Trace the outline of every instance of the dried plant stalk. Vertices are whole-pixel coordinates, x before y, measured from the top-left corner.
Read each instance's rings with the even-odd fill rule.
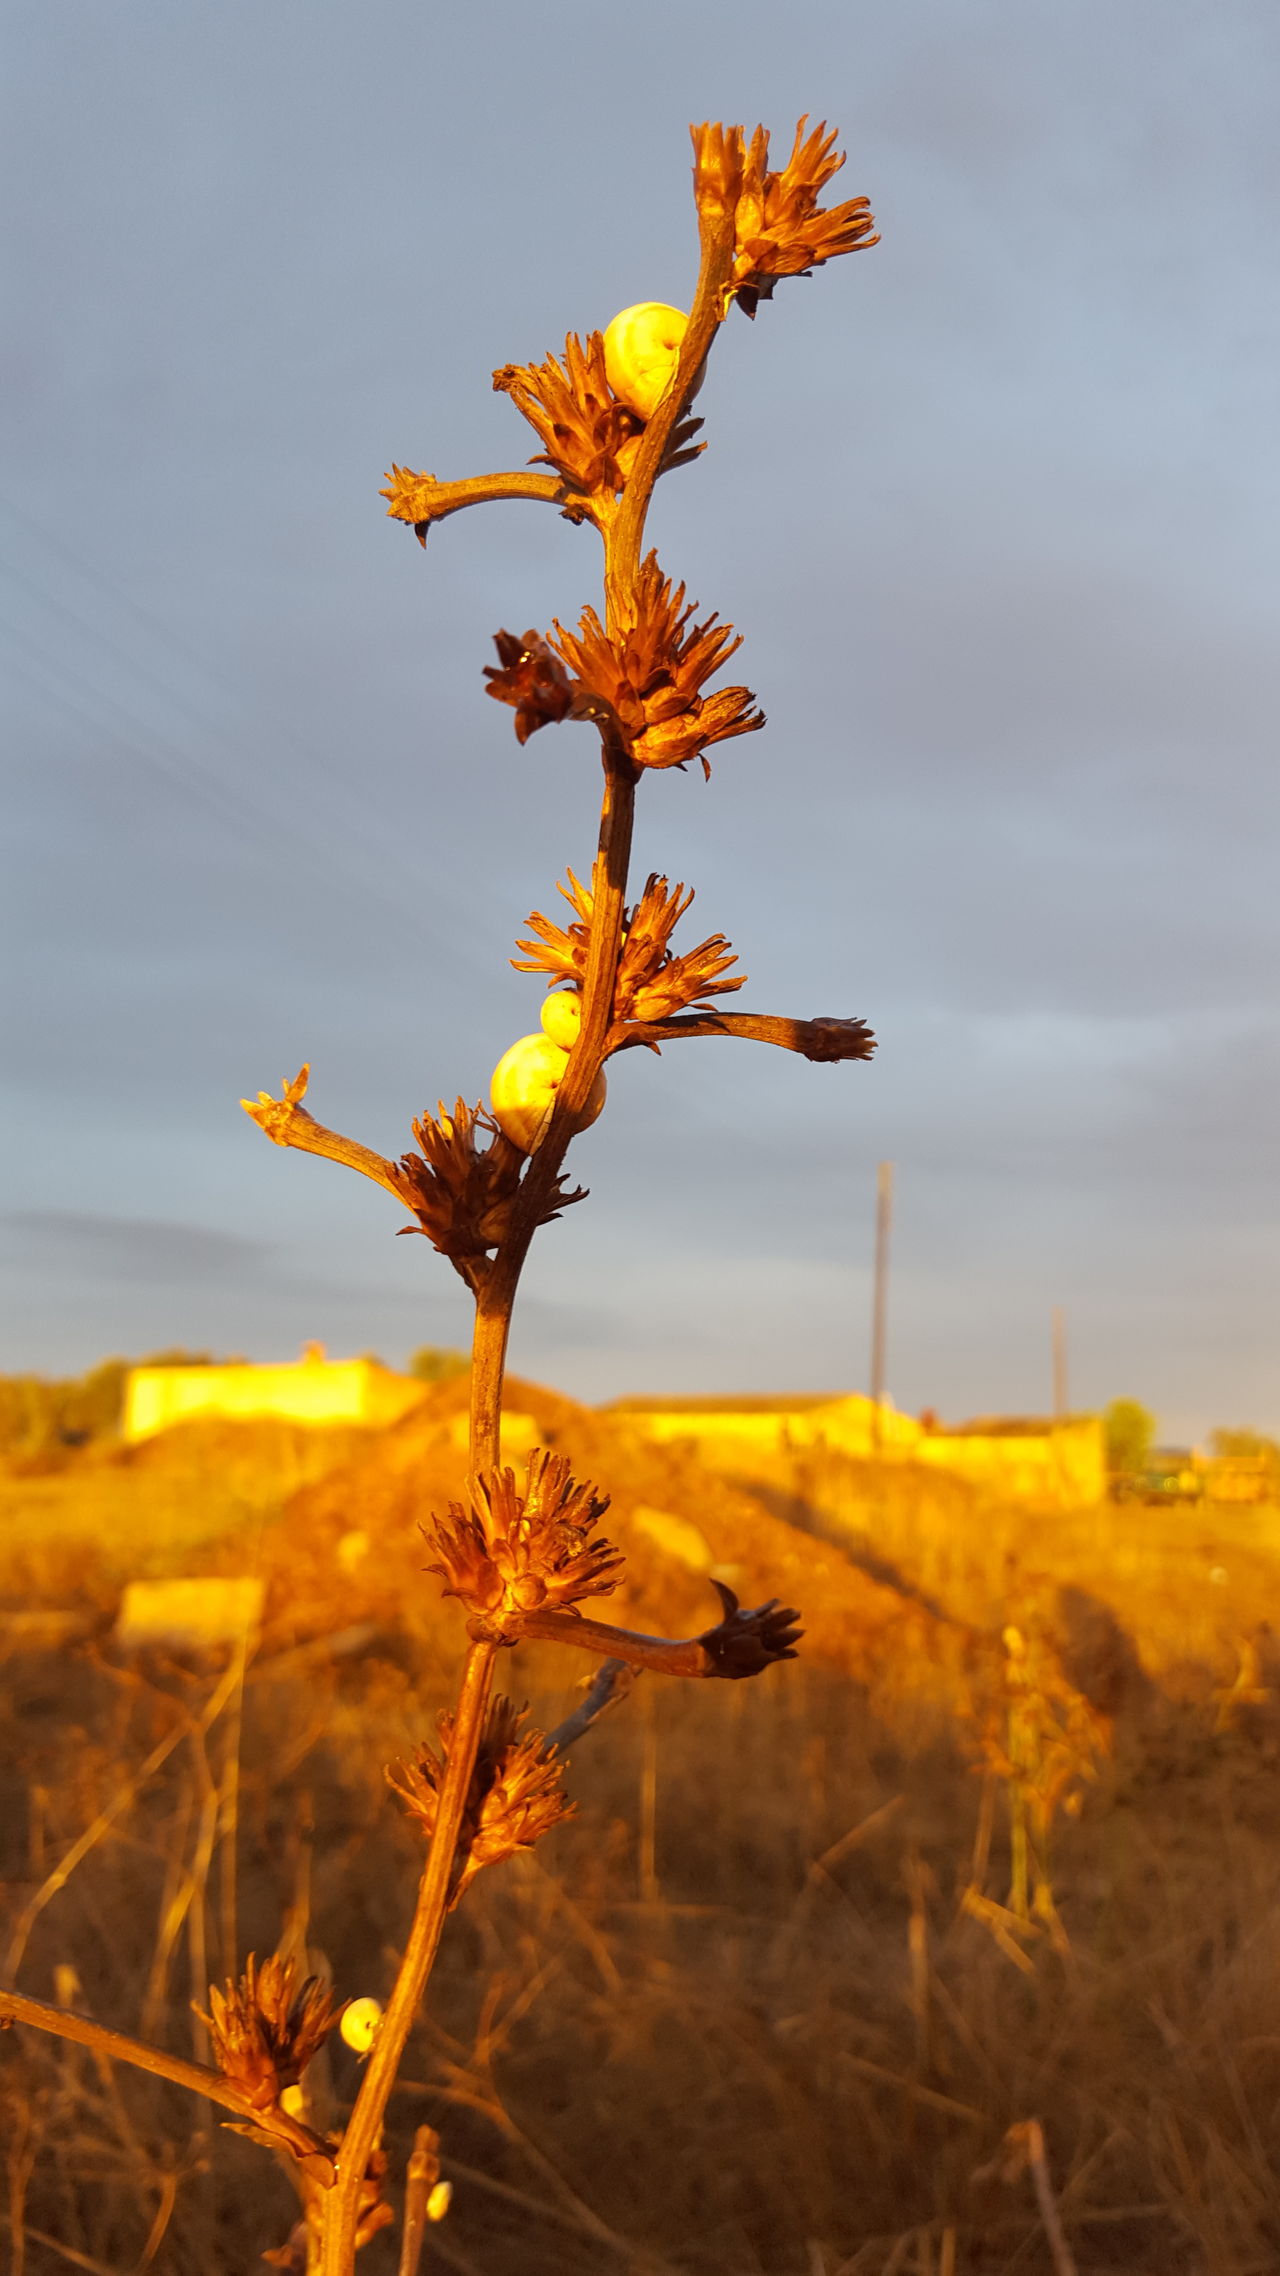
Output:
[[[652,875],[632,907],[626,899],[637,786],[648,773],[677,770],[765,724],[747,687],[708,687],[742,644],[732,627],[699,609],[644,541],[654,483],[699,455],[690,408],[720,326],[735,303],[751,316],[779,281],[875,241],[865,198],[824,210],[818,198],[841,163],[834,135],[801,120],[787,165],[771,171],[767,133],[707,124],[692,129],[701,262],[689,317],[649,303],[537,363],[504,365],[493,381],[535,430],[541,468],[447,482],[395,465],[386,485],[389,513],[419,536],[463,507],[516,498],[550,505],[603,540],[603,596],[580,610],[575,631],[498,633],[487,693],[513,708],[518,741],[564,721],[590,724],[598,739],[604,790],[590,883],[570,879],[568,928],[534,913],[519,969],[542,972],[552,990],[539,1035],[503,1055],[488,1108],[463,1101],[413,1122],[416,1149],[395,1161],[318,1123],[304,1104],[309,1071],[245,1107],[272,1142],[336,1160],[382,1186],[466,1282],[474,1298],[468,1499],[434,1522],[435,1569],[467,1618],[468,1650],[439,1755],[426,1746],[390,1776],[430,1841],[403,1957],[343,2135],[323,2140],[288,2114],[284,2101],[341,2009],[281,1956],[210,1993],[209,2025],[219,2072],[174,2060],[15,1995],[0,1995],[0,2010],[179,2080],[236,2113],[242,2132],[296,2159],[306,2218],[272,2263],[350,2276],[357,2250],[391,2215],[382,2198],[384,2114],[449,1911],[480,1867],[533,1843],[565,1813],[557,1739],[577,1738],[624,1690],[632,1667],[687,1679],[746,1679],[796,1655],[799,1613],[775,1600],[747,1609],[719,1582],[720,1616],[695,1638],[667,1639],[619,1629],[582,1612],[582,1601],[613,1589],[622,1560],[596,1530],[608,1499],[539,1449],[520,1484],[499,1459],[502,1392],[513,1305],[533,1235],[583,1194],[564,1185],[566,1150],[604,1103],[604,1062],[620,1050],[712,1036],[761,1040],[826,1063],[868,1059],[875,1042],[862,1020],[721,1012],[713,1001],[745,985],[723,934],[677,953],[670,939],[693,894]],[[522,1639],[576,1644],[606,1662],[585,1704],[550,1742],[520,1731],[510,1702],[490,1702],[497,1651]],[[435,2143],[418,2139],[401,2269],[418,2264],[426,2177],[438,2172]]]

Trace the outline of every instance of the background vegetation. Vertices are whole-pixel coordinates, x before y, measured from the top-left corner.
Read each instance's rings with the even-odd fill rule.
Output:
[[[785,1497],[709,1474],[686,1447],[648,1447],[628,1422],[513,1383],[509,1405],[617,1493],[607,1530],[638,1553],[618,1617],[688,1634],[712,1616],[706,1578],[664,1548],[655,1516],[694,1527],[747,1602],[778,1589],[806,1610],[804,1662],[755,1686],[637,1686],[573,1754],[577,1815],[532,1857],[483,1877],[455,1920],[392,2114],[400,2152],[424,2118],[439,2128],[455,2198],[426,2263],[496,2276],[682,2271],[692,2276],[1039,2270],[1051,2265],[1030,2178],[1002,2161],[1007,2129],[1039,2117],[1068,2245],[1080,2272],[1260,2276],[1280,2257],[1280,1809],[1274,1647],[1257,1614],[1276,1581],[1276,1508],[1103,1509],[1055,1517],[983,1503],[958,1481],[810,1454]],[[7,1966],[20,1986],[189,2053],[202,2047],[192,1992],[282,1938],[349,1994],[385,1994],[409,1913],[421,1849],[383,1784],[383,1765],[431,1735],[457,1644],[416,1524],[461,1485],[466,1381],[458,1375],[385,1434],[200,1422],[127,1450],[101,1437],[41,1476],[10,1469],[0,1513],[0,1836]],[[0,2041],[10,2260],[15,2270],[242,2271],[294,2218],[289,2179],[171,2088],[17,2029]],[[265,1574],[267,1621],[241,1693],[219,1667],[123,1658],[111,1638],[121,1584],[137,1571]],[[549,1726],[571,1708],[582,1667],[573,1654],[517,1651],[507,1684]],[[335,2045],[328,2087],[340,2105],[354,2091],[356,2059]],[[372,2276],[395,2268],[395,2245],[379,2237],[361,2258]]]

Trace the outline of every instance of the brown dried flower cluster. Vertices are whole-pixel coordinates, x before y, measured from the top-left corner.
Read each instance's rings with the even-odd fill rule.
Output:
[[[633,763],[652,768],[682,767],[713,743],[758,729],[766,723],[747,688],[730,686],[704,699],[701,686],[742,644],[730,625],[721,625],[714,614],[687,631],[696,604],[685,605],[685,585],[673,587],[650,552],[637,578],[634,620],[619,640],[610,639],[593,608],[584,609],[575,636],[556,623],[554,645],[586,694],[596,697],[614,717]]]
[[[516,710],[516,736],[522,744],[542,726],[569,718],[611,722],[635,765],[658,769],[683,766],[701,756],[705,774],[711,773],[704,751],[710,744],[759,729],[766,723],[747,687],[729,687],[703,697],[702,686],[742,644],[731,626],[719,624],[715,614],[687,630],[697,604],[685,604],[685,586],[673,587],[651,553],[642,565],[637,582],[635,620],[619,639],[609,637],[592,607],[584,608],[576,636],[556,622],[554,642],[530,630],[521,639],[504,630],[495,635],[500,665],[484,667],[488,693]]]
[[[711,1581],[722,1603],[722,1618],[699,1638],[717,1676],[734,1680],[752,1677],[778,1661],[795,1658],[802,1635],[799,1610],[782,1605],[776,1597],[755,1608],[742,1608],[734,1590],[715,1578]]]
[[[379,494],[388,500],[388,515],[414,528],[421,544],[425,546],[427,529],[433,520],[446,510],[451,486],[441,483],[428,472],[420,473],[393,463],[385,485]]]
[[[741,127],[725,127],[722,123],[705,122],[689,128],[695,152],[694,180],[695,197],[700,219],[714,223],[730,212],[735,215],[742,187],[744,160],[744,133]]]
[[[603,527],[634,466],[646,420],[631,406],[620,401],[608,382],[602,333],[593,330],[584,345],[575,333],[567,335],[563,363],[551,354],[540,364],[504,366],[493,374],[494,389],[506,393],[535,430],[544,447],[529,463],[550,465],[572,494],[563,508],[568,519],[588,518]],[[692,441],[704,422],[686,418],[678,423],[668,439],[660,469],[664,472],[693,461],[705,446]],[[391,510],[406,518],[395,501]]]
[[[419,1229],[474,1288],[484,1272],[488,1251],[500,1245],[507,1235],[526,1157],[505,1137],[483,1107],[469,1108],[460,1097],[450,1113],[440,1101],[437,1117],[424,1116],[413,1123],[413,1133],[422,1154],[402,1156],[397,1174],[406,1202],[417,1217]],[[551,1222],[563,1208],[585,1198],[585,1189],[566,1190],[563,1177],[559,1177],[540,1223]]]
[[[678,956],[669,947],[672,932],[695,898],[694,890],[679,883],[669,890],[667,878],[650,874],[638,904],[627,912],[615,1000],[616,1017],[647,1022],[666,1018],[719,995],[735,992],[746,983],[746,974],[722,977],[737,959],[726,937],[716,934]]]
[[[626,449],[642,431],[644,422],[614,395],[607,378],[602,334],[593,330],[584,345],[575,333],[566,336],[564,362],[549,354],[543,362],[526,366],[509,364],[493,373],[494,390],[506,393],[538,434],[544,449],[529,463],[549,465],[574,490],[586,497],[612,496],[623,489],[633,452]]]
[[[693,890],[651,874],[638,903],[624,912],[622,945],[613,1008],[614,1021],[662,1019],[744,986],[747,975],[721,977],[737,959],[724,935],[715,934],[682,955],[671,952],[670,935],[695,898]],[[516,942],[526,955],[512,960],[515,970],[547,973],[549,986],[566,979],[580,986],[585,976],[594,903],[591,891],[570,870],[567,884],[556,888],[575,913],[575,921],[562,928],[540,912],[532,912],[527,922],[536,938]]]
[[[255,2108],[265,2110],[277,2103],[284,2088],[296,2084],[349,2003],[334,2001],[317,1976],[299,1983],[297,1962],[274,1954],[259,1967],[251,1954],[238,1984],[228,1978],[224,1992],[209,1986],[210,2014],[197,2010],[210,2030],[215,2062],[224,2075],[244,2090]]]
[[[501,1695],[489,1707],[472,1775],[456,1855],[449,1905],[454,1906],[479,1871],[533,1845],[575,1808],[562,1789],[563,1762],[538,1730],[518,1734],[525,1712]],[[430,1839],[434,1832],[439,1798],[453,1737],[454,1717],[446,1711],[437,1718],[443,1748],[439,1756],[424,1744],[411,1761],[392,1764],[386,1771],[387,1780]]]
[[[621,1553],[604,1539],[591,1539],[609,1501],[571,1476],[568,1459],[539,1449],[529,1455],[523,1492],[518,1492],[511,1468],[481,1470],[472,1489],[471,1508],[450,1502],[447,1518],[435,1520],[430,1537],[443,1561],[428,1568],[445,1579],[445,1594],[458,1596],[476,1617],[479,1632],[497,1638],[523,1613],[545,1607],[564,1608],[592,1595],[610,1593],[620,1578]]]
[[[535,630],[526,631],[522,639],[502,629],[493,636],[500,660],[499,667],[484,667],[484,676],[489,683],[486,693],[516,709],[515,732],[522,747],[531,734],[547,724],[583,714],[574,711],[577,692],[555,653]]]
[[[526,953],[510,960],[514,970],[531,973],[546,972],[549,986],[567,978],[580,988],[585,979],[594,906],[594,894],[570,869],[567,873],[568,884],[558,884],[556,890],[575,913],[575,920],[563,928],[540,912],[532,911],[527,921],[537,939],[517,940],[517,947]]]
[[[732,207],[735,215],[735,258],[727,299],[736,299],[747,315],[753,317],[759,300],[771,297],[778,278],[808,273],[831,258],[878,243],[868,200],[863,196],[825,210],[817,203],[823,188],[845,162],[824,122],[806,136],[808,113],[798,121],[791,155],[781,172],[768,169],[769,135],[759,126],[746,146],[742,129],[707,123],[691,129],[695,153],[695,195],[704,220],[717,220]]]

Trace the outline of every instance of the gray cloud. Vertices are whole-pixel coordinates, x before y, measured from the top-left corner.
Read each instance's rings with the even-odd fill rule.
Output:
[[[121,1281],[183,1286],[197,1281],[219,1281],[260,1267],[269,1252],[263,1243],[242,1236],[195,1225],[113,1217],[96,1213],[51,1209],[30,1209],[0,1213],[0,1233],[14,1266],[115,1283]]]
[[[640,1382],[852,1382],[862,1370],[870,1179],[879,1156],[901,1165],[894,1346],[898,1395],[957,1408],[1041,1398],[1041,1327],[1053,1302],[1070,1302],[1087,1396],[1131,1388],[1190,1423],[1247,1410],[1279,1427],[1276,1319],[1259,1261],[1274,1255],[1276,1070],[1274,389],[1280,338],[1271,279],[1277,19],[1250,0],[1172,19],[1161,0],[1051,12],[990,0],[957,14],[909,0],[879,19],[831,0],[798,0],[782,51],[755,0],[726,17],[654,0],[645,37],[566,0],[572,128],[539,22],[509,5],[443,25],[401,0],[354,12],[281,0],[267,14],[147,1],[111,16],[77,1],[14,25],[10,133],[12,455],[0,485],[12,565],[0,625],[14,690],[6,932],[10,1241],[24,1258],[10,1364],[179,1340],[287,1352],[306,1334],[355,1348],[465,1339],[463,1290],[360,1181],[264,1147],[234,1102],[312,1059],[318,1112],[388,1152],[435,1097],[479,1096],[503,1046],[536,1019],[537,988],[507,967],[521,919],[593,847],[596,762],[583,727],[515,747],[509,715],[480,697],[491,632],[571,616],[598,578],[590,535],[522,507],[454,519],[420,553],[376,497],[391,457],[454,474],[524,459],[529,438],[488,375],[641,297],[683,298],[693,267],[685,118],[721,106],[788,127],[821,93],[852,153],[842,186],[872,193],[885,242],[725,328],[703,394],[710,451],[658,495],[653,532],[666,560],[748,637],[740,662],[771,724],[719,754],[713,780],[646,783],[636,860],[699,885],[690,925],[732,934],[763,1009],[860,1011],[883,1037],[872,1068],[816,1070],[714,1045],[615,1073],[610,1116],[580,1146],[593,1200],[538,1245],[517,1347],[520,1363],[601,1395]],[[386,132],[386,56],[448,88],[429,145]]]

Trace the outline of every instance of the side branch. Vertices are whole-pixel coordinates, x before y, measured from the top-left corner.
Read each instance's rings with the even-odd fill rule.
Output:
[[[121,2060],[199,2094],[277,2138],[326,2188],[333,2184],[334,2147],[277,2105],[266,2110],[254,2104],[249,2094],[213,2068],[169,2054],[87,2018],[15,1992],[0,1989],[0,2029],[24,2022],[51,2035],[89,2047],[94,2053],[109,2060]]]
[[[412,526],[424,546],[428,526],[467,506],[505,499],[527,498],[568,508],[572,518],[582,518],[575,511],[575,494],[561,479],[524,470],[503,472],[441,483],[428,473],[419,474],[394,464],[381,495],[389,500],[388,515]]]
[[[736,1594],[722,1582],[712,1580],[724,1610],[718,1623],[694,1639],[661,1638],[619,1628],[569,1610],[550,1608],[524,1613],[506,1629],[506,1642],[528,1639],[568,1644],[654,1672],[685,1679],[721,1678],[734,1680],[754,1676],[779,1660],[794,1658],[801,1634],[798,1610],[782,1606],[776,1598],[757,1608],[740,1608]]]
[[[309,1066],[304,1066],[297,1077],[285,1086],[280,1100],[261,1092],[256,1102],[241,1100],[241,1105],[273,1143],[318,1155],[352,1167],[382,1186],[406,1207],[412,1206],[406,1195],[403,1175],[396,1165],[360,1143],[332,1131],[320,1124],[301,1104],[309,1078]]]
[[[780,1016],[704,1011],[647,1022],[616,1022],[605,1043],[608,1055],[638,1045],[659,1048],[663,1043],[689,1037],[734,1036],[764,1042],[798,1052],[815,1063],[871,1059],[877,1046],[874,1034],[861,1019],[822,1017],[807,1021]]]
[[[634,1679],[628,1666],[619,1658],[611,1657],[602,1663],[579,1706],[554,1729],[546,1734],[546,1747],[562,1755],[604,1715],[623,1701],[632,1690]]]

